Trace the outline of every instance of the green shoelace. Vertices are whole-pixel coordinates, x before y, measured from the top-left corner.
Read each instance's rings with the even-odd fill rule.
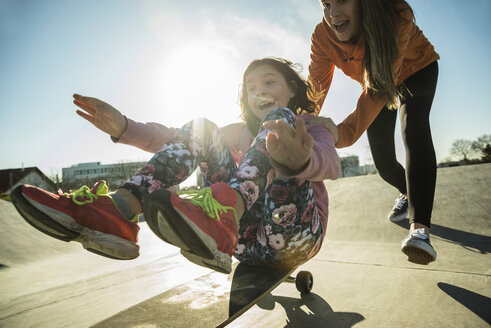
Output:
[[[111,196],[108,193],[109,189],[105,181],[102,181],[98,187],[95,194],[91,192],[89,187],[85,185],[80,188],[74,192],[70,194],[66,194],[64,195],[72,196],[72,200],[75,204],[79,205],[83,205],[87,204],[92,203],[101,196],[107,196],[111,198],[115,207],[118,208]],[[131,222],[137,222],[138,216],[139,215],[135,215],[132,219],[127,218]],[[77,200],[82,199],[84,200]]]
[[[91,192],[89,187],[85,185],[80,188],[70,195],[72,196],[72,200],[75,204],[80,205],[84,205],[92,202],[102,195],[108,195],[109,190],[105,181],[103,181],[98,187],[95,194]],[[77,198],[86,199],[84,200],[78,200]]]
[[[238,222],[237,214],[234,208],[230,206],[224,206],[215,199],[212,194],[212,191],[209,187],[197,190],[186,190],[177,193],[181,196],[181,198],[189,200],[192,204],[200,207],[210,218],[220,220],[220,214],[226,213],[227,211],[232,210],[234,214],[236,221]]]

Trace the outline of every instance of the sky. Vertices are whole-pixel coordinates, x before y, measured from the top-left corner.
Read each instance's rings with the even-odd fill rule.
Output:
[[[110,104],[132,119],[143,122],[157,122],[172,127],[179,127],[194,118],[205,117],[221,126],[239,121],[238,93],[243,71],[252,59],[270,56],[284,57],[302,65],[304,78],[308,73],[311,33],[322,18],[322,10],[318,0],[217,0],[211,1],[131,0],[0,0],[0,169],[37,166],[49,177],[61,172],[61,168],[84,162],[99,162],[103,164],[150,160],[151,154],[126,145],[114,144],[109,137],[75,114],[76,107],[72,102],[72,93],[96,97]],[[485,61],[491,54],[491,0],[458,1],[454,0],[408,0],[416,15],[416,22],[440,55],[440,74],[430,119],[438,162],[448,160],[450,145],[457,139],[474,140],[485,134],[491,134],[491,91],[489,84],[491,65]],[[354,109],[361,91],[360,85],[336,70],[334,79],[321,113],[339,123]],[[365,133],[353,146],[337,150],[340,156],[358,155],[362,164],[372,162]],[[398,123],[395,135],[398,159],[404,164],[405,156]]]

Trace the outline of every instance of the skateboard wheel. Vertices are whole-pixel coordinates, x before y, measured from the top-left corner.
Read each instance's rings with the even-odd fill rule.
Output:
[[[304,293],[308,293],[312,290],[313,284],[313,277],[311,273],[312,272],[304,271],[300,271],[297,275],[295,281],[296,287],[299,292]]]

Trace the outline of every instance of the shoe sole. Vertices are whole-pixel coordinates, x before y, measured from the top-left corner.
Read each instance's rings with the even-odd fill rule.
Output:
[[[395,216],[390,216],[388,217],[391,222],[398,222],[403,220],[407,218],[408,214],[408,211],[405,211],[405,212]]]
[[[401,250],[407,255],[407,259],[408,261],[416,264],[427,265],[434,260],[431,255],[430,255],[426,252],[418,248],[412,247],[407,247]]]
[[[65,242],[75,241],[81,243],[86,250],[91,252],[108,258],[122,260],[130,260],[139,256],[139,246],[135,243],[119,237],[86,228],[78,224],[74,219],[67,215],[57,212],[56,215],[61,222],[58,221],[44,213],[38,208],[42,208],[46,213],[54,210],[39,203],[31,202],[24,197],[21,190],[22,186],[18,186],[11,194],[12,203],[25,221],[38,230],[47,235]]]
[[[408,261],[418,264],[426,265],[431,262],[436,260],[436,253],[434,249],[423,241],[415,240],[411,240],[406,244],[402,244],[401,251],[408,256]],[[430,253],[434,253],[433,255]]]
[[[229,255],[224,253],[219,252],[217,255],[217,258],[209,259],[201,257],[191,252],[181,249],[181,254],[187,259],[193,263],[203,267],[209,268],[222,273],[229,274],[231,271],[231,259]]]
[[[187,217],[172,206],[171,199],[171,192],[165,189],[161,189],[154,192],[147,197],[144,201],[143,210],[146,221],[151,230],[161,239],[181,249],[181,254],[194,263],[224,273],[230,273],[231,269],[231,256],[218,250],[217,245],[214,239],[206,234]]]

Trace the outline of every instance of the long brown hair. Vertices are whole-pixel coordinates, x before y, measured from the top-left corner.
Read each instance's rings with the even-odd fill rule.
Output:
[[[239,100],[241,108],[241,117],[247,124],[249,129],[254,136],[260,129],[259,121],[250,108],[248,101],[248,95],[245,86],[245,81],[249,73],[254,69],[262,65],[270,65],[280,73],[285,79],[288,85],[294,92],[295,96],[289,100],[288,108],[298,115],[303,114],[307,114],[318,115],[319,110],[316,104],[320,98],[320,94],[315,92],[311,83],[306,81],[300,74],[302,67],[300,64],[295,64],[286,59],[275,57],[267,57],[260,59],[256,59],[251,62],[244,71],[242,84],[239,91]]]
[[[404,0],[358,0],[361,8],[361,22],[365,39],[365,51],[362,63],[362,86],[371,94],[377,94],[386,100],[387,107],[391,109],[397,109],[399,105],[398,97],[402,97],[402,92],[406,89],[404,84],[397,86],[394,77],[393,65],[399,53],[397,31],[395,27],[399,20],[404,19],[408,19],[401,15],[402,11],[409,10],[411,15],[403,15],[412,18],[414,22],[414,15],[412,10],[408,3]],[[404,9],[398,10],[399,5]]]

